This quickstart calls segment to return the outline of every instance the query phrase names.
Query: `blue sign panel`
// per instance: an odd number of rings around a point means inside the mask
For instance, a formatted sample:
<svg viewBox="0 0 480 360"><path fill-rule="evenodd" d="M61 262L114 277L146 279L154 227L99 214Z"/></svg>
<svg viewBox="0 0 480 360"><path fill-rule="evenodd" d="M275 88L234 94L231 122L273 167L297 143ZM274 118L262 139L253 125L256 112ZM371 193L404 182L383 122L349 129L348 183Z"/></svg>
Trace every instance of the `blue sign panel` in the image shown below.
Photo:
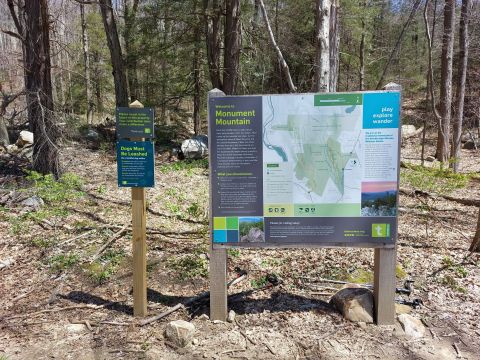
<svg viewBox="0 0 480 360"><path fill-rule="evenodd" d="M123 140L117 142L117 158L118 180L118 187L154 187L154 147L153 143L148 141L144 142L128 141Z"/></svg>
<svg viewBox="0 0 480 360"><path fill-rule="evenodd" d="M399 128L400 98L400 92L379 92L377 93L365 93L363 96L363 129L388 128Z"/></svg>

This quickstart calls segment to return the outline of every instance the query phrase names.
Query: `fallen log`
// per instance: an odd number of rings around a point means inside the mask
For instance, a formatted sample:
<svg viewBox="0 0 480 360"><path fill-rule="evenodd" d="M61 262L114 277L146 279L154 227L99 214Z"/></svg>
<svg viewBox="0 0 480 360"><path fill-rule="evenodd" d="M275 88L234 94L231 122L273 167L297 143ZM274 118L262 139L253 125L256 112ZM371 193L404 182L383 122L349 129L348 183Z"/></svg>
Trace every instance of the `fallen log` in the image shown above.
<svg viewBox="0 0 480 360"><path fill-rule="evenodd" d="M433 194L422 190L408 190L404 188L400 188L399 191L401 193L408 196L415 196L415 195L419 196L428 197L434 199L442 198L443 199L454 202L464 205L469 206L480 207L480 200L475 199L471 199L459 198L446 195L437 194Z"/></svg>

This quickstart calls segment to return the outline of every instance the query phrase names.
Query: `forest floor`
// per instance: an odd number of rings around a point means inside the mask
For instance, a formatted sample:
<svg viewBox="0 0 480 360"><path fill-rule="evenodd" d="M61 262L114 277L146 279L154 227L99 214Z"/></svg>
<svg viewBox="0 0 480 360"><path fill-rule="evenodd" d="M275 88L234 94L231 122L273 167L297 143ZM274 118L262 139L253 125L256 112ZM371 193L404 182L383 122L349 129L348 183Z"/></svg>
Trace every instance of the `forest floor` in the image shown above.
<svg viewBox="0 0 480 360"><path fill-rule="evenodd" d="M197 302L187 309L181 309L160 320L141 327L132 316L131 236L128 226L130 221L130 189L117 187L115 158L112 150L89 150L84 144L72 143L63 148L63 161L71 175L55 186L50 179L38 177L32 182L23 177L7 176L0 178L0 196L21 197L35 193L44 199L45 205L36 211L29 211L14 201L0 208L0 261L7 261L8 266L0 270L0 359L338 359L480 359L480 255L467 252L474 234L478 209L435 197L415 195L411 190L418 189L432 193L445 193L458 198L480 199L480 174L479 150L463 150L462 175L444 178L447 173L431 162L427 171L410 165L420 163L420 139L416 137L404 142L401 157L407 168L402 168L399 222L397 284L401 287L405 278L414 279L414 291L410 298L420 298L424 305L412 310L412 315L423 321L427 328L424 338L412 339L406 336L399 323L392 326L348 322L328 304L332 284L320 284L318 278L340 279L361 283L373 281L373 253L372 249L341 249L229 250L229 279L234 279L236 267L248 272L247 279L230 288L229 294L244 293L231 299L228 307L236 312L235 322L214 323L200 315L209 313L208 303ZM149 315L158 314L187 299L208 290L208 224L206 211L208 198L208 171L205 161L169 162L167 154L158 154L156 161L156 187L147 191L148 293ZM195 341L185 348L175 348L164 339L164 330L168 322L177 319L189 320L196 326ZM265 286L268 274L278 274L284 281L276 286ZM433 134L428 134L426 155L433 155L434 146ZM103 243L114 240L96 260L94 255Z"/></svg>

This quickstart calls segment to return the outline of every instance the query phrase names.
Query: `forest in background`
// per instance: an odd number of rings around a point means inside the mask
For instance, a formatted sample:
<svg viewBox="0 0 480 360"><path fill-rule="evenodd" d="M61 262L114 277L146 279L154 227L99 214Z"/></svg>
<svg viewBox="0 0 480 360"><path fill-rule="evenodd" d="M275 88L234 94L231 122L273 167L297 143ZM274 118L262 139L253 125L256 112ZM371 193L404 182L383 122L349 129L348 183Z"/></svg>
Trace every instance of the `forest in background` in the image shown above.
<svg viewBox="0 0 480 360"><path fill-rule="evenodd" d="M228 94L249 94L377 90L392 82L402 85L404 99L413 105L415 111L404 111L403 123L417 126L422 132L421 166L429 155L424 152L427 131L436 133L435 157L444 169L461 170L461 148L466 141L477 150L480 134L479 65L480 33L480 4L471 0L404 0L311 0L289 1L192 0L182 1L160 0L51 0L5 0L0 3L0 88L2 99L0 110L0 143L6 149L22 129L29 129L34 135L31 169L44 174L52 173L57 179L63 171L60 156L63 140L82 136L88 138L94 126L107 142L113 143L113 115L116 106L126 106L135 99L156 110L156 144L171 146L190 136L206 132L206 94L216 87Z"/></svg>
<svg viewBox="0 0 480 360"><path fill-rule="evenodd" d="M402 85L405 98L426 99L418 104L430 110L426 118L403 118L405 123L437 127L439 119L453 124L458 112L457 83L461 76L462 50L462 6L461 1L379 0L297 0L244 1L236 0L190 0L182 1L160 0L105 0L101 1L63 0L38 1L37 13L28 14L22 0L5 0L0 3L0 80L3 99L1 117L12 131L27 123L25 92L35 91L24 84L24 64L29 60L23 58L22 49L29 51L23 32L48 39L44 44L51 80L52 103L48 105L57 124L72 126L89 123L100 123L112 118L115 105L125 106L135 99L157 109L157 122L162 125L179 125L197 133L206 132L206 92L216 87L228 94L255 94L297 92L375 90L392 81ZM478 96L480 79L479 64L480 39L479 30L480 3L469 0L462 5L468 8L469 52L467 58L464 116L465 129L472 130L478 125L480 103ZM27 30L21 23L30 19L39 26ZM431 109L431 94L436 98L437 111ZM437 154L444 162L453 157L448 154ZM47 17L42 21L40 9Z"/></svg>
<svg viewBox="0 0 480 360"><path fill-rule="evenodd" d="M0 233L0 360L68 358L89 359L329 359L477 359L480 349L480 271L480 236L479 87L480 3L475 0L75 0L0 0ZM394 210L399 220L396 244L396 285L411 294L397 293L394 306L398 321L391 327L346 320L331 301L343 285L371 287L375 280L371 248L229 249L226 253L229 285L229 322L209 321L209 269L212 265L209 214L209 165L207 159L181 160L179 146L182 140L207 132L207 92L214 87L231 94L351 91L380 89L392 82L403 86L399 197L364 198L364 211ZM132 238L130 188L118 187L114 116L116 106L128 106L135 98L156 111L155 187L146 190L147 278L149 323L134 316ZM165 334L174 319L184 319L197 330L186 347L174 345ZM258 241L263 235L263 223L240 222L246 241ZM399 318L409 314L415 325L414 335Z"/></svg>

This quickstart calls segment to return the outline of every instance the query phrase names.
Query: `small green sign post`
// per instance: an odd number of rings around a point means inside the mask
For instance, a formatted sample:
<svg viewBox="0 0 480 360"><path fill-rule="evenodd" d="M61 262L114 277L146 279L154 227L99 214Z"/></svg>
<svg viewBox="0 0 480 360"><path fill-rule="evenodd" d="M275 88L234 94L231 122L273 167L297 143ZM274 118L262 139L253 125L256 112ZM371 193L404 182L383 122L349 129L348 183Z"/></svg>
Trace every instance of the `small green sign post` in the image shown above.
<svg viewBox="0 0 480 360"><path fill-rule="evenodd" d="M131 187L132 209L132 241L133 263L133 282L134 316L143 317L147 315L147 283L146 260L146 204L145 187L154 187L154 146L152 140L154 136L154 112L152 108L144 108L140 102L135 101L128 107L117 107L116 112L117 148L118 176L118 187Z"/></svg>

